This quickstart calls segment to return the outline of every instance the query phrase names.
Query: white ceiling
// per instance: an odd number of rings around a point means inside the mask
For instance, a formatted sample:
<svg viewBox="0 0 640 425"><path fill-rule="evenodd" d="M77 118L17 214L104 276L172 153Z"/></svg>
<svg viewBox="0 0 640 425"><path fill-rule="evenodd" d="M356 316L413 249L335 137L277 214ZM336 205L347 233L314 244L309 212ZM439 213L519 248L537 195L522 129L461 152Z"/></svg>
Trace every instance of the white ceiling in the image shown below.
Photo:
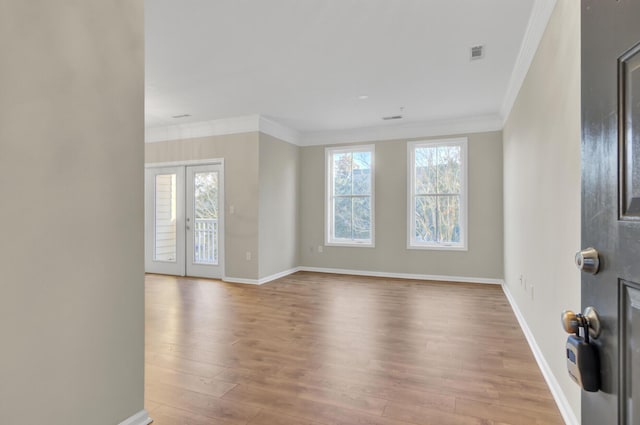
<svg viewBox="0 0 640 425"><path fill-rule="evenodd" d="M391 125L433 122L483 117L500 117L518 61L526 44L525 35L537 10L533 0L174 0L145 0L146 48L146 125L147 129L252 115L260 115L300 133L312 133ZM470 61L470 46L485 45L485 59ZM401 121L381 121L383 116L400 114L403 107ZM191 114L186 118L171 118L182 114Z"/></svg>

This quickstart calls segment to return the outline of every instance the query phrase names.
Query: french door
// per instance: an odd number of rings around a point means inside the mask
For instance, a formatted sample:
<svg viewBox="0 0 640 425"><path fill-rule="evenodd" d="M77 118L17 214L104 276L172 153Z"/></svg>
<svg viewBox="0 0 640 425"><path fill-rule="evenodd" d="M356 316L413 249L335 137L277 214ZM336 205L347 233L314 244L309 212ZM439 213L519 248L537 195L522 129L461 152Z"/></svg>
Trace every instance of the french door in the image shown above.
<svg viewBox="0 0 640 425"><path fill-rule="evenodd" d="M208 164L202 165L147 167L145 177L145 272L186 276L220 278L224 277L224 221L223 164Z"/></svg>

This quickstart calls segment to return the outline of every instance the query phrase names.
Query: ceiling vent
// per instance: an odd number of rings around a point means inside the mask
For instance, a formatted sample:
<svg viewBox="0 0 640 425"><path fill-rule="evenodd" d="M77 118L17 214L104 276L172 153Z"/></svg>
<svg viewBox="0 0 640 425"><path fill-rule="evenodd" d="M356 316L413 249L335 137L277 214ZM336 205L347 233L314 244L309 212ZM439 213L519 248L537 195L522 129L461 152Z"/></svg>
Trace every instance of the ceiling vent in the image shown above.
<svg viewBox="0 0 640 425"><path fill-rule="evenodd" d="M390 116L382 117L383 120L396 120L401 119L404 117L401 115L393 115L395 116Z"/></svg>
<svg viewBox="0 0 640 425"><path fill-rule="evenodd" d="M484 46L482 45L477 45L479 46L475 46L471 47L471 60L475 60L482 59L484 56Z"/></svg>
<svg viewBox="0 0 640 425"><path fill-rule="evenodd" d="M177 119L189 117L192 115L189 114L180 114L182 115L178 115L172 116L172 118Z"/></svg>

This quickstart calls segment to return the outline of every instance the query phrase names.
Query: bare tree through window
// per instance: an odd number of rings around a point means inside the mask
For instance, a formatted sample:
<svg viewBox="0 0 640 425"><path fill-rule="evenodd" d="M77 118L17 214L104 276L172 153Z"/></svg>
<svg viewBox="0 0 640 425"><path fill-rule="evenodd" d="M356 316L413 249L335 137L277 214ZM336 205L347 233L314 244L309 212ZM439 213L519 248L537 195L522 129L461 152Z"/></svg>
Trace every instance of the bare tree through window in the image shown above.
<svg viewBox="0 0 640 425"><path fill-rule="evenodd" d="M446 143L440 144L426 143L413 145L412 184L413 210L411 215L413 222L411 239L414 244L421 245L462 245L462 225L461 221L463 165L463 145L459 143Z"/></svg>
<svg viewBox="0 0 640 425"><path fill-rule="evenodd" d="M346 241L356 242L360 241L369 242L372 238L372 184L373 156L371 150L338 150L328 155L331 187L329 188L330 202L331 229L330 239L335 242Z"/></svg>

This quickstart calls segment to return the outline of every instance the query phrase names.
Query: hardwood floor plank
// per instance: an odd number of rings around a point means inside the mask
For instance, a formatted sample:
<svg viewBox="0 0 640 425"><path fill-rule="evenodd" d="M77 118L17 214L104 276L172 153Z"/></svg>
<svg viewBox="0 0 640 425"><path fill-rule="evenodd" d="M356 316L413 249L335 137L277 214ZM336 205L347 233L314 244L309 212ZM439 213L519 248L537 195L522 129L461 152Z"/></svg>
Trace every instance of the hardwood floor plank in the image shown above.
<svg viewBox="0 0 640 425"><path fill-rule="evenodd" d="M212 378L224 370L224 367L216 366L206 363L194 361L183 358L170 354L166 354L153 352L147 349L145 356L145 364L148 366L155 366L174 370L180 372L208 378Z"/></svg>
<svg viewBox="0 0 640 425"><path fill-rule="evenodd" d="M249 425L424 425L514 425L563 423L559 413L505 297L498 286L417 281L300 272L261 286L229 284L214 280L148 275L146 279L146 386L145 403L157 425Z"/></svg>
<svg viewBox="0 0 640 425"><path fill-rule="evenodd" d="M258 414L259 409L249 404L238 401L231 401L197 392L187 390L169 385L156 383L148 383L145 389L148 399L176 409L180 409L210 418L223 420L235 424L245 424Z"/></svg>
<svg viewBox="0 0 640 425"><path fill-rule="evenodd" d="M248 425L317 425L321 425L320 423L286 415L264 409L259 412L259 414L250 421Z"/></svg>
<svg viewBox="0 0 640 425"><path fill-rule="evenodd" d="M519 407L514 407L497 404L489 404L482 402L461 398L456 399L456 412L463 415L474 416L480 418L486 418L497 421L514 424L529 425L537 425L541 424L552 425L561 425L565 422L559 417L554 412L540 409L536 410Z"/></svg>
<svg viewBox="0 0 640 425"><path fill-rule="evenodd" d="M369 375L363 376L358 378L341 376L328 376L308 370L284 367L278 374L306 385L346 392L355 392L391 401L404 401L415 405L430 406L441 410L454 412L455 404L455 397L436 392L431 392L403 387L397 383L390 380Z"/></svg>
<svg viewBox="0 0 640 425"><path fill-rule="evenodd" d="M366 395L356 391L344 390L319 386L305 385L302 381L284 378L280 375L275 376L271 376L263 374L256 374L238 373L232 370L221 373L221 374L216 378L242 385L249 385L255 388L259 388L268 393L276 389L282 397L298 397L304 399L347 408L363 411L368 413L381 415L386 405L387 400Z"/></svg>
<svg viewBox="0 0 640 425"><path fill-rule="evenodd" d="M179 409L169 406L162 406L153 411L153 425L229 425L229 422L215 419L191 412L187 410Z"/></svg>
<svg viewBox="0 0 640 425"><path fill-rule="evenodd" d="M384 417L394 418L418 425L494 425L493 420L464 415L453 412L444 412L440 410L434 409L424 406L417 406L399 402L390 402L384 413Z"/></svg>
<svg viewBox="0 0 640 425"><path fill-rule="evenodd" d="M340 407L328 403L305 399L281 392L275 389L268 393L259 387L241 384L226 394L222 399L247 402L268 409L272 409L279 412L286 412L296 417L317 421L323 424L347 424L356 423L378 425L405 425L407 423L378 415L366 413L359 410Z"/></svg>
<svg viewBox="0 0 640 425"><path fill-rule="evenodd" d="M235 384L214 379L190 374L186 374L175 370L162 368L148 364L145 371L148 381L156 383L167 384L175 386L184 389L216 397L221 397L235 386Z"/></svg>
<svg viewBox="0 0 640 425"><path fill-rule="evenodd" d="M149 413L152 413L161 406L163 406L161 404L147 399L145 399L144 406L145 406L145 410Z"/></svg>

